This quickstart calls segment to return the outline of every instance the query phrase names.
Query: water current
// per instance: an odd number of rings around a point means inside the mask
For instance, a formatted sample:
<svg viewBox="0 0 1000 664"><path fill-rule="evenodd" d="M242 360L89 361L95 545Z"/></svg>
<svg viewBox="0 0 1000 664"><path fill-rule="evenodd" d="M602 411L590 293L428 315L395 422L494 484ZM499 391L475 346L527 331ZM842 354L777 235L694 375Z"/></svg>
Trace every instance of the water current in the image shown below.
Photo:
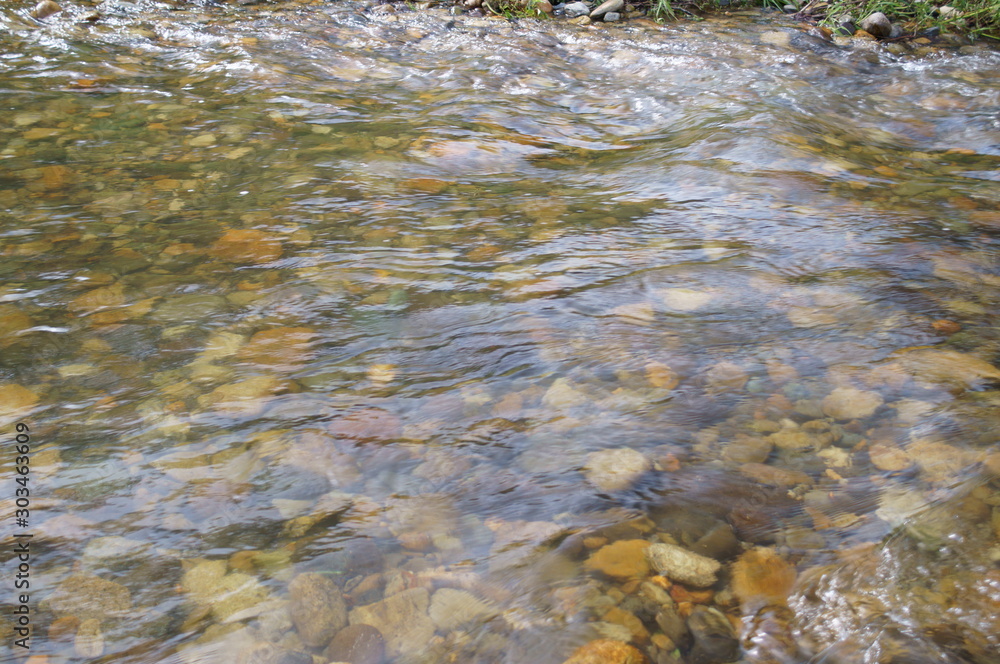
<svg viewBox="0 0 1000 664"><path fill-rule="evenodd" d="M791 20L748 11L665 27L642 21L586 29L558 22L495 20L430 11L374 12L346 3L199 7L107 1L96 7L76 5L40 22L12 2L0 9L0 401L3 541L31 533L30 595L19 600L14 544L5 544L1 661L205 664L417 663L536 664L783 662L988 664L1000 661L1000 391L998 307L1000 300L1000 54L986 45L830 43ZM19 523L15 442L16 426L28 429L28 515ZM17 645L20 604L30 607L30 650Z"/></svg>

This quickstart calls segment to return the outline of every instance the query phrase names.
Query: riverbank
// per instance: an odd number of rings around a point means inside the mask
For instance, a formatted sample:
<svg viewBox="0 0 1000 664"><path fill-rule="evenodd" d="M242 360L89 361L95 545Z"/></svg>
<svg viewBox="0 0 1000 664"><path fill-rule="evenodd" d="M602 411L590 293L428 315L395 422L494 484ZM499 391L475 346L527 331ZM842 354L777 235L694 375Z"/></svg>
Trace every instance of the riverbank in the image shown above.
<svg viewBox="0 0 1000 664"><path fill-rule="evenodd" d="M467 15L509 19L551 19L565 21L581 27L654 22L660 25L676 22L701 21L714 16L728 16L749 10L758 10L779 17L786 15L800 21L815 36L844 45L851 39L892 43L915 42L919 45L940 41L958 45L979 39L995 42L1000 40L1000 0L956 0L948 4L913 1L881 0L760 0L749 2L726 0L631 0L569 0L553 4L550 0L428 0L416 1L373 3L367 10L377 14L446 9L451 16ZM75 7L75 20L83 24L100 22L108 8L121 4L117 2L60 3L55 0L41 0L27 13L35 20L42 21ZM280 2L262 2L255 0L236 0L227 4L282 7L326 4L322 1ZM175 2L175 8L186 9L195 3Z"/></svg>

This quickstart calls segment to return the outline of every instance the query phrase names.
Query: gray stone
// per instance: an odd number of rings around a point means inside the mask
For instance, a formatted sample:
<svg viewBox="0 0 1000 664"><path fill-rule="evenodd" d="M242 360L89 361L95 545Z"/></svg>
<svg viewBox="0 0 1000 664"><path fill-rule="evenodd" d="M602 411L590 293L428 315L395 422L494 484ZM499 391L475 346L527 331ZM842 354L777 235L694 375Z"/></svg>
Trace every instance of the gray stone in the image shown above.
<svg viewBox="0 0 1000 664"><path fill-rule="evenodd" d="M624 7L624 0L606 0L592 11L590 13L590 18L600 18L610 12L619 13Z"/></svg>
<svg viewBox="0 0 1000 664"><path fill-rule="evenodd" d="M566 18L573 18L589 14L590 10L589 6L583 2L574 2L566 5L564 10Z"/></svg>
<svg viewBox="0 0 1000 664"><path fill-rule="evenodd" d="M375 627L385 638L387 655L392 658L424 648L435 632L435 626L427 614L430 599L428 591L424 588L413 588L392 595L379 602L355 608L349 614L350 625L366 624Z"/></svg>
<svg viewBox="0 0 1000 664"><path fill-rule="evenodd" d="M728 619L718 610L699 605L695 607L687 623L694 641L693 647L689 656L690 661L699 664L721 664L735 661L739 654L739 644L732 626Z"/></svg>
<svg viewBox="0 0 1000 664"><path fill-rule="evenodd" d="M616 448L603 450L589 454L584 472L588 481L600 491L611 492L629 488L637 479L652 467L651 461L638 451L628 448Z"/></svg>
<svg viewBox="0 0 1000 664"><path fill-rule="evenodd" d="M31 16L36 19L43 19L58 12L62 11L61 6L52 0L43 0L37 4L31 12Z"/></svg>
<svg viewBox="0 0 1000 664"><path fill-rule="evenodd" d="M861 29L878 38L885 38L890 35L892 26L887 16L883 13L879 12L875 12L863 20L861 24Z"/></svg>
<svg viewBox="0 0 1000 664"><path fill-rule="evenodd" d="M604 15L603 20L605 22L615 22L621 20L621 14L617 12L609 12Z"/></svg>
<svg viewBox="0 0 1000 664"><path fill-rule="evenodd" d="M339 588L329 576L317 573L303 573L295 577L289 584L289 613L299 635L303 642L312 647L325 647L339 631L347 625L347 614L345 601Z"/></svg>
<svg viewBox="0 0 1000 664"><path fill-rule="evenodd" d="M385 642L380 631L371 625L360 624L349 625L336 634L323 653L323 657L329 662L345 662L351 664L381 664L385 655Z"/></svg>
<svg viewBox="0 0 1000 664"><path fill-rule="evenodd" d="M430 618L441 632L448 632L468 623L485 621L497 615L497 611L467 591L448 588L442 588L435 592L431 600L429 611Z"/></svg>
<svg viewBox="0 0 1000 664"><path fill-rule="evenodd" d="M652 544L646 550L646 556L651 566L659 573L674 581L697 587L707 587L713 585L716 580L716 574L722 566L718 561L696 554L681 547L669 544Z"/></svg>

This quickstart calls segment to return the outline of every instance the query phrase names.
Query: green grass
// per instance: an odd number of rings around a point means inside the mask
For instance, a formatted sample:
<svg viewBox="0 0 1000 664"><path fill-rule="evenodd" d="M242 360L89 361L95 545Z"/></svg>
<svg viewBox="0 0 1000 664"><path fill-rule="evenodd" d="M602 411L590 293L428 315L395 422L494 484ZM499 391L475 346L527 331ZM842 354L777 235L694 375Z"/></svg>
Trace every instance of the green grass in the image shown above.
<svg viewBox="0 0 1000 664"><path fill-rule="evenodd" d="M483 7L493 13L508 19L523 18L546 18L548 15L538 9L539 0L484 0Z"/></svg>
<svg viewBox="0 0 1000 664"><path fill-rule="evenodd" d="M841 16L850 15L857 24L873 12L883 12L895 24L900 24L908 36L932 27L939 27L942 31L965 34L973 38L983 37L1000 40L1000 0L875 0L810 0L802 5L802 14L830 25L834 25ZM649 0L643 4L650 17L660 21L677 19L680 12L692 14L691 10L707 12L751 6L770 8L780 11L789 0L733 0L732 4L720 6L717 0ZM954 8L957 12L943 17L937 11L938 7L947 4Z"/></svg>
<svg viewBox="0 0 1000 664"><path fill-rule="evenodd" d="M908 35L933 27L938 27L944 32L964 33L972 37L985 37L1000 40L1000 0L953 0L949 2L924 2L916 0L832 0L825 9L825 22L834 22L839 16L850 14L859 25L862 19L875 12L882 12L894 23L899 23ZM957 11L946 16L941 16L936 9L946 3Z"/></svg>

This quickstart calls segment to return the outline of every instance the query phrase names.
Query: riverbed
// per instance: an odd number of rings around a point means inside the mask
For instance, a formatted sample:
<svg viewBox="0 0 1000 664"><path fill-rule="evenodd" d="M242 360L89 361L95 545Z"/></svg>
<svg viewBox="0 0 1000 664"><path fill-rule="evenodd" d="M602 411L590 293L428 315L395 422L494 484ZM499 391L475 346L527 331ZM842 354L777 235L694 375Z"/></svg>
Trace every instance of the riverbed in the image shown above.
<svg viewBox="0 0 1000 664"><path fill-rule="evenodd" d="M663 27L646 20L580 27L563 22L451 16L445 10L373 12L358 3L180 7L118 1L66 9L40 22L28 18L29 7L1 9L0 423L4 428L4 535L31 534L31 649L13 646L17 595L7 583L3 660L206 663L620 663L822 662L1000 662L1000 516L999 383L1000 53L984 44L830 42L789 18L747 11ZM17 422L30 429L30 517L17 526L14 437Z"/></svg>

